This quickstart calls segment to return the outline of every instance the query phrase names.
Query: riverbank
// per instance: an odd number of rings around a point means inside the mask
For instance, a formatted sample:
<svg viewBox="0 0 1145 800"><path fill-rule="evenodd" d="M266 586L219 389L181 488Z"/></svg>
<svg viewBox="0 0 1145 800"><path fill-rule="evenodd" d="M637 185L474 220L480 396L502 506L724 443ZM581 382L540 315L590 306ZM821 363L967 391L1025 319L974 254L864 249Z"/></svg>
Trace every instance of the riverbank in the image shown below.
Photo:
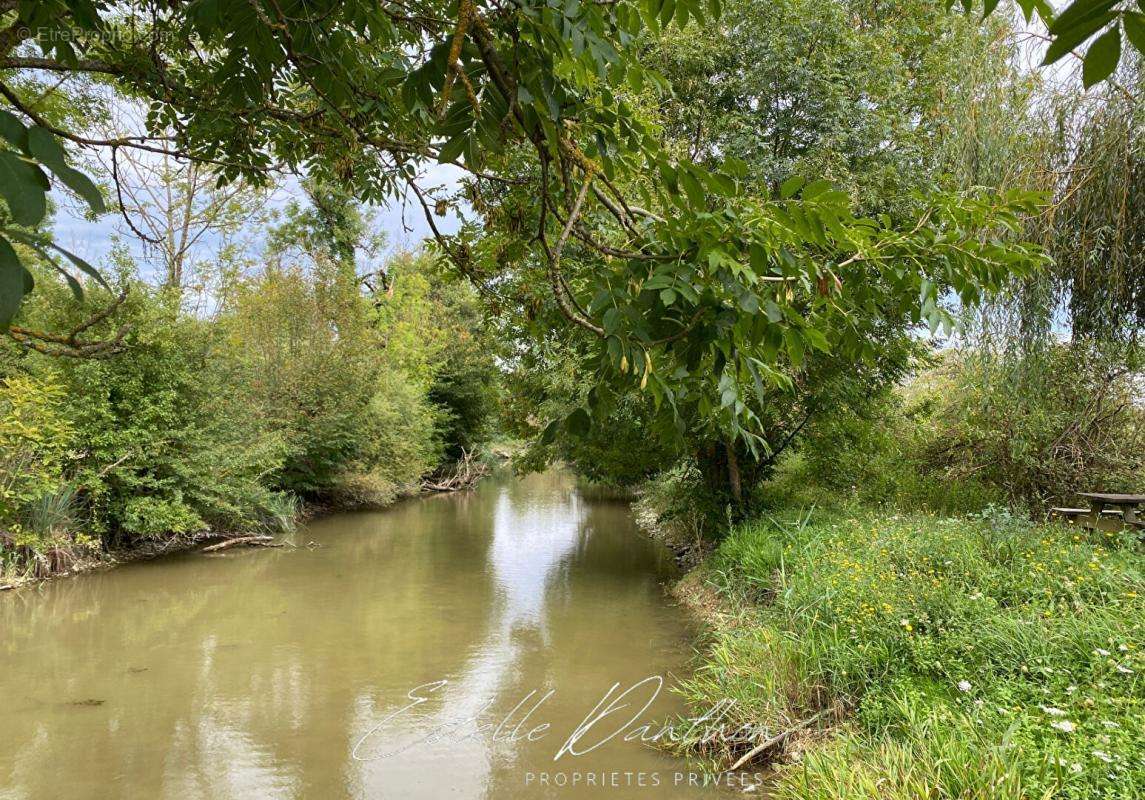
<svg viewBox="0 0 1145 800"><path fill-rule="evenodd" d="M682 689L693 709L733 701L721 727L729 731L747 723L768 730L770 745L749 756L749 766L773 765L775 798L1042 797L1133 797L1145 792L1145 662L1141 650L1145 600L1144 558L1131 539L1082 532L1059 525L1035 525L1004 514L956 519L850 510L779 514L737 528L676 587L678 596L709 623L701 663ZM726 769L758 748L753 744L720 738L691 742L686 750L715 769Z"/></svg>
<svg viewBox="0 0 1145 800"><path fill-rule="evenodd" d="M520 447L514 442L501 441L490 445L477 456L470 454L456 465L446 465L422 482L397 485L379 480L369 475L351 476L339 483L335 490L304 500L296 500L291 503L289 516L281 519L273 530L261 528L226 531L206 531L175 533L120 548L101 549L94 540L65 540L45 550L28 554L41 562L40 568L18 575L0 573L0 591L7 591L56 579L179 553L255 534L289 535L296 527L317 517L351 511L387 509L404 500L425 495L470 490L483 478L495 471L508 468Z"/></svg>
<svg viewBox="0 0 1145 800"><path fill-rule="evenodd" d="M43 560L44 568L27 574L6 576L0 579L0 591L12 590L89 572L186 552L202 547L208 547L236 539L252 537L258 530L208 531L173 534L163 538L133 544L127 547L104 550L95 545L79 546L70 541L67 552L52 550L35 553L35 557ZM472 489L473 483L462 484L446 489L427 489L418 484L377 487L374 482L361 481L340 486L338 491L303 502L299 502L287 528L275 532L276 539L288 539L296 527L319 517L351 511L388 509L407 499L437 493Z"/></svg>

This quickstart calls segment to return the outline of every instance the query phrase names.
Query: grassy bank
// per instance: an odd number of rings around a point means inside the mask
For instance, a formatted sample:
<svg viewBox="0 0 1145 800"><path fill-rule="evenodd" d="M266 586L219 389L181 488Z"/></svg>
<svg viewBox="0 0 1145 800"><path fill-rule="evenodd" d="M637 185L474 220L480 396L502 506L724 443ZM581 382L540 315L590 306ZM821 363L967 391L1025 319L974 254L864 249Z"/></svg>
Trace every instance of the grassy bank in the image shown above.
<svg viewBox="0 0 1145 800"><path fill-rule="evenodd" d="M701 668L682 689L695 708L709 708L725 698L735 700L723 730L750 722L776 735L820 714L819 722L759 756L776 762L777 798L851 798L1138 797L1145 793L1145 660L1141 650L1145 604L1144 557L1131 541L1102 533L1090 536L1060 525L1037 526L1003 514L957 519L850 511L776 515L736 529L680 589L707 610L714 624ZM726 740L691 743L690 751L725 767L752 747Z"/></svg>

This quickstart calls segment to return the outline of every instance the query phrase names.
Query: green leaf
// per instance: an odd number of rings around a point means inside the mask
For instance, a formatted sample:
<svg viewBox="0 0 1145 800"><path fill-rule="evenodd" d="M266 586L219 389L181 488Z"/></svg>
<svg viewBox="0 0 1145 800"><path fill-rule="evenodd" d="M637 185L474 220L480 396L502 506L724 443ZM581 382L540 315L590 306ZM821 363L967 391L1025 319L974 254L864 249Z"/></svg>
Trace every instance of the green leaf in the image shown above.
<svg viewBox="0 0 1145 800"><path fill-rule="evenodd" d="M571 434L579 437L583 437L588 433L591 427L591 418L587 410L580 406L566 417L565 422L565 428Z"/></svg>
<svg viewBox="0 0 1145 800"><path fill-rule="evenodd" d="M438 156L438 161L442 163L451 162L455 161L462 153L466 146L468 138L467 134L463 133L449 140L440 150Z"/></svg>
<svg viewBox="0 0 1145 800"><path fill-rule="evenodd" d="M794 196L803 185L804 179L799 176L792 176L783 182L780 186L780 195L782 199L788 199Z"/></svg>
<svg viewBox="0 0 1145 800"><path fill-rule="evenodd" d="M1123 15L1123 19L1126 35L1133 47L1145 55L1145 14L1134 11L1128 11Z"/></svg>
<svg viewBox="0 0 1145 800"><path fill-rule="evenodd" d="M1054 41L1050 45L1042 62L1043 66L1055 63L1085 41L1117 16L1116 11L1111 11L1084 24L1054 37Z"/></svg>
<svg viewBox="0 0 1145 800"><path fill-rule="evenodd" d="M0 236L0 330L7 330L29 288L29 274L20 261L18 256L11 244L4 238Z"/></svg>
<svg viewBox="0 0 1145 800"><path fill-rule="evenodd" d="M1121 56L1121 33L1119 24L1114 26L1097 38L1087 51L1083 65L1083 85L1088 88L1108 78L1116 68Z"/></svg>
<svg viewBox="0 0 1145 800"><path fill-rule="evenodd" d="M107 289L111 290L110 286L100 273L93 266L77 255L53 243L48 243L52 248L62 254L78 268L87 275L95 280Z"/></svg>
<svg viewBox="0 0 1145 800"><path fill-rule="evenodd" d="M54 134L42 127L37 125L28 130L28 140L29 152L40 162L54 171L59 166L66 166L66 153Z"/></svg>
<svg viewBox="0 0 1145 800"><path fill-rule="evenodd" d="M803 340L799 332L794 328L786 328L784 332L784 336L787 352L793 366L798 367L803 363L805 349Z"/></svg>
<svg viewBox="0 0 1145 800"><path fill-rule="evenodd" d="M670 306L676 301L676 294L672 289L668 288L660 291L660 298L663 305Z"/></svg>
<svg viewBox="0 0 1145 800"><path fill-rule="evenodd" d="M767 405L767 399L761 378L753 359L747 358L745 360L753 380L754 387L757 395L761 403Z"/></svg>
<svg viewBox="0 0 1145 800"><path fill-rule="evenodd" d="M0 136L22 151L28 147L28 134L26 126L13 114L0 108Z"/></svg>
<svg viewBox="0 0 1145 800"><path fill-rule="evenodd" d="M1055 36L1063 34L1086 25L1107 12L1117 4L1118 0L1076 0L1061 13L1055 16L1053 23L1049 27L1049 32Z"/></svg>
<svg viewBox="0 0 1145 800"><path fill-rule="evenodd" d="M560 423L559 420L555 420L550 422L543 432L540 440L542 445L547 445L553 442L560 427Z"/></svg>
<svg viewBox="0 0 1145 800"><path fill-rule="evenodd" d="M55 135L40 126L33 126L27 133L29 152L42 164L46 166L67 186L86 201L94 213L101 214L106 211L103 200L102 194L94 182L84 174L68 165L66 161L66 153Z"/></svg>
<svg viewBox="0 0 1145 800"><path fill-rule="evenodd" d="M823 332L815 328L807 327L803 332L808 342L812 347L825 353L830 353L831 348L827 339Z"/></svg>
<svg viewBox="0 0 1145 800"><path fill-rule="evenodd" d="M699 182L689 170L683 169L680 172L681 182L691 205L697 208L703 208L705 204L705 197L703 189Z"/></svg>
<svg viewBox="0 0 1145 800"><path fill-rule="evenodd" d="M84 295L83 288L75 278L69 273L61 269L57 269L64 278L72 292L73 295L77 302L82 302Z"/></svg>
<svg viewBox="0 0 1145 800"><path fill-rule="evenodd" d="M42 185L42 174L35 165L21 158L11 151L0 151L0 194L8 204L13 219L18 225L34 226L43 219L47 209L45 191Z"/></svg>
<svg viewBox="0 0 1145 800"><path fill-rule="evenodd" d="M829 191L832 187L831 181L822 179L811 182L804 187L802 196L804 200L812 200Z"/></svg>
<svg viewBox="0 0 1145 800"><path fill-rule="evenodd" d="M53 171L65 185L82 198L88 205L92 212L98 215L106 212L103 195L97 185L86 175L78 170L65 165Z"/></svg>

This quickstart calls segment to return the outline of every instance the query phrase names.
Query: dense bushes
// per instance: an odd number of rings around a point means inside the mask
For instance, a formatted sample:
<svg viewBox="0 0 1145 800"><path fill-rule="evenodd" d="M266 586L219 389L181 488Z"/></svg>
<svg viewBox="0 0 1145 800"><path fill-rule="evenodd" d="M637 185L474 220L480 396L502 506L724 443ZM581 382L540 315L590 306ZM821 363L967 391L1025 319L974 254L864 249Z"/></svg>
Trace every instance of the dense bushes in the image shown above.
<svg viewBox="0 0 1145 800"><path fill-rule="evenodd" d="M1042 516L1052 504L1076 502L1076 491L1135 491L1145 483L1145 399L1131 360L1122 352L1114 356L1078 342L1008 357L973 349L946 352L903 385L816 421L806 435L801 456L789 462L774 495L789 496L791 487L819 486L867 502L958 513L979 510L990 504L1008 504Z"/></svg>
<svg viewBox="0 0 1145 800"><path fill-rule="evenodd" d="M208 319L184 312L174 292L153 289L124 272L128 298L115 316L90 332L104 336L111 325L131 324L126 353L100 360L52 358L8 344L0 359L0 543L6 572L46 574L62 565L43 563L44 553L78 554L83 547L119 547L212 531L279 528L292 522L296 497L356 505L389 503L462 445L470 449L484 442L496 400L495 370L472 294L460 286L434 286L428 258L404 257L390 265L390 291L363 294L354 272L318 262L308 268L278 261L227 288L216 315ZM92 287L83 305L47 280L21 318L25 325L68 331L108 297ZM448 369L453 394L433 393L441 375ZM457 408L439 404L457 398Z"/></svg>
<svg viewBox="0 0 1145 800"><path fill-rule="evenodd" d="M23 379L57 387L51 407L71 429L66 454L51 466L55 480L75 491L75 502L82 507L82 531L116 545L158 536L257 524L277 505L265 477L282 456L282 438L252 414L240 388L229 382L211 324L175 311L170 296L135 283L114 324L130 324L129 355L97 360L60 359L8 349L3 362L4 379L9 390ZM55 311L44 322L68 331L91 310L45 290L42 303ZM90 291L88 306L96 306L107 298Z"/></svg>

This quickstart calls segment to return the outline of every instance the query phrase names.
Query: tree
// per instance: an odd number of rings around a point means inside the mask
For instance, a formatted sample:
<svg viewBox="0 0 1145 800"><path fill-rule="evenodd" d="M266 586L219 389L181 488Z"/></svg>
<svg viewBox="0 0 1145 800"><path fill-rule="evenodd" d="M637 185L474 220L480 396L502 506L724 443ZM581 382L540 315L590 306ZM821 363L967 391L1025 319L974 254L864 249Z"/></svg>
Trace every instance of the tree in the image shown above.
<svg viewBox="0 0 1145 800"><path fill-rule="evenodd" d="M792 175L825 174L867 213L889 213L884 219L916 221L920 193L940 185L942 164L934 142L943 136L941 108L948 86L969 60L986 59L995 70L1007 67L1009 50L996 44L1001 31L981 31L963 19L936 17L928 4L896 4L894 15L880 15L862 0L779 0L764 6L738 1L724 13L729 24L710 30L696 23L641 40L642 63L658 67L676 91L666 98L649 89L636 99L663 132L658 146L698 164L717 165L731 155L745 164L740 190L746 198L780 198L800 183ZM549 444L534 454L571 460L600 480L627 483L667 467L681 453L699 459L712 493L737 503L795 441L814 416L826 415L902 376L918 346L913 330L919 319L913 296L904 298L880 269L826 279L811 291L837 297L863 291L867 301L845 317L807 305L815 316L809 324L827 337L823 346L789 352L787 338L772 339L773 356L728 369L737 349L757 346L737 324L757 324L752 298L727 298L723 320L687 336L693 344L706 335L728 349L688 352L684 373L673 366L676 390L670 403L654 387L663 370L649 378L648 401L636 404L599 384L601 366L591 340L560 324L560 309L541 291L504 315L505 334L516 342L518 394L532 399L536 409L515 415L526 433L532 413L550 420L606 399L599 429L590 430L582 443L549 431ZM514 245L520 230L537 230L540 217L527 189L477 195L474 185L468 197L482 215L481 262L506 265L496 286L505 294L522 295L543 280L545 264ZM613 269L611 284L622 286L631 279L597 257L583 237L569 243L562 271L572 287L591 285ZM683 290L641 277L668 304L684 304ZM744 407L749 437L737 431L736 406ZM635 390L644 376L642 358L628 384ZM514 174L529 175L530 161L522 157ZM670 359L684 352L671 342L664 347ZM863 341L862 350L848 348L846 341ZM592 231L592 238L606 239L609 231ZM762 310L775 316L779 302Z"/></svg>
<svg viewBox="0 0 1145 800"><path fill-rule="evenodd" d="M845 357L870 356L872 316L916 306L912 316L938 327L951 319L936 300L947 290L972 304L1011 273L1038 263L1034 250L996 238L1035 206L1031 195L935 197L908 223L856 216L846 195L819 181L785 180L775 200L759 200L743 192L744 165L733 158L714 171L666 153L631 99L632 93L663 82L626 49L642 31L690 20L716 25L720 4L685 0L626 2L490 2L426 0L390 4L350 0L254 0L248 3L72 0L1 3L0 68L103 76L126 95L147 104L150 136L98 139L60 128L4 80L0 92L15 111L2 117L4 190L16 226L37 224L49 182L41 164L99 211L103 202L93 183L67 164L61 140L84 146L143 150L212 165L222 181L259 180L276 164L346 188L366 203L407 192L422 206L444 256L490 291L496 291L473 269L482 239L471 229L449 238L437 231L433 211L448 200L423 188L419 171L432 160L458 164L471 174L475 194L522 191L541 209L536 226L521 230L518 244L533 253L563 319L595 336L602 388L592 413L605 414L617 386L647 390L662 407L692 402L716 412L729 437L759 449L758 417L743 397L786 380L780 360L799 365L809 350L833 351ZM5 223L0 258L4 287L0 323L8 322L31 285L9 238L51 259L51 243ZM1108 4L1079 0L1054 22L1055 43L1082 30L1132 28L1134 17ZM604 263L593 278L570 286L562 262L571 240ZM515 156L525 153L533 167L528 174L506 174ZM1108 61L1108 31L1093 45ZM82 260L70 258L76 268L96 275ZM1022 0L1028 16L1037 3ZM570 417L577 427L589 414Z"/></svg>

